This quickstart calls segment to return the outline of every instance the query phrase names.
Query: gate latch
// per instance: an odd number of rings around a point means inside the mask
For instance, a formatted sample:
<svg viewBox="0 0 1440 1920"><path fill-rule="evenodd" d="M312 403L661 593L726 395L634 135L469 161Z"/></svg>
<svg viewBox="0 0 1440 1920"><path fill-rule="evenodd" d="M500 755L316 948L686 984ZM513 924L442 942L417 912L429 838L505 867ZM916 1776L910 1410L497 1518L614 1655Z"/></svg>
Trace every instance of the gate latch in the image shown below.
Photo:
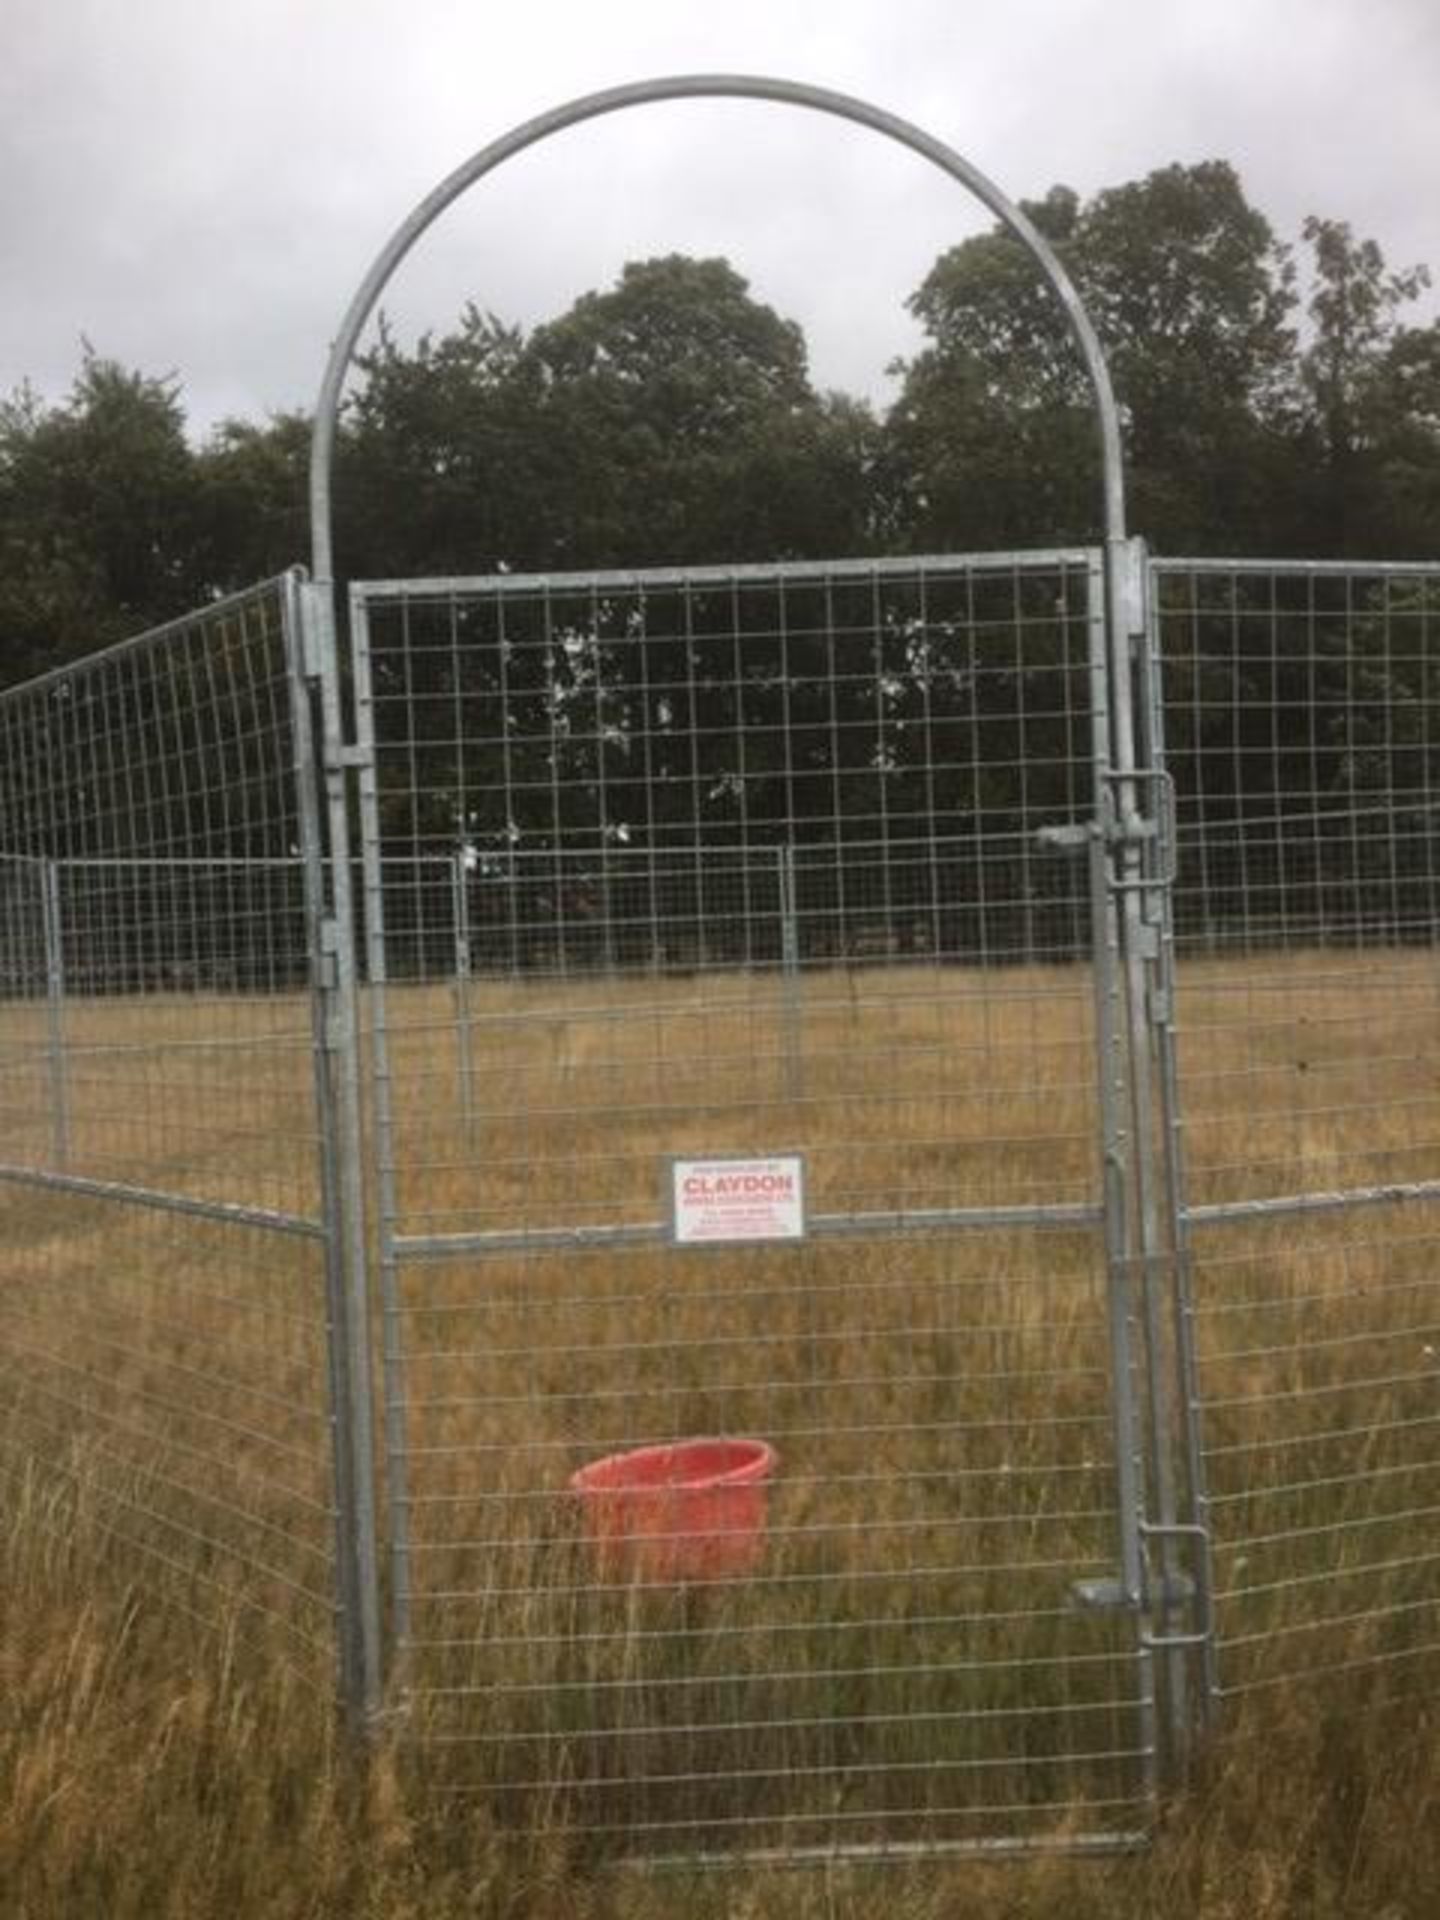
<svg viewBox="0 0 1440 1920"><path fill-rule="evenodd" d="M1127 1593L1123 1581L1116 1577L1083 1580L1073 1583L1070 1589L1072 1604L1083 1611L1120 1611L1141 1612L1185 1607L1195 1599L1196 1584L1188 1574L1177 1572L1167 1577L1149 1578L1145 1596Z"/></svg>
<svg viewBox="0 0 1440 1920"><path fill-rule="evenodd" d="M1036 845L1043 850L1074 854L1082 853L1096 837L1098 830L1093 823L1076 823L1041 827L1035 834Z"/></svg>

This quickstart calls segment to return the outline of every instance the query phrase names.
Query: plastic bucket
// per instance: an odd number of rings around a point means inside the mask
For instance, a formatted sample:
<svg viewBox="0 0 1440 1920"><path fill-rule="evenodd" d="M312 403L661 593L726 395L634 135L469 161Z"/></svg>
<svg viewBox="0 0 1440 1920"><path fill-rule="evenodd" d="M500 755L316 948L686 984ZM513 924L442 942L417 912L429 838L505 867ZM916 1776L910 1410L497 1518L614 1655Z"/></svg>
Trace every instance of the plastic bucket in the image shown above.
<svg viewBox="0 0 1440 1920"><path fill-rule="evenodd" d="M676 1583L740 1578L756 1570L764 1551L768 1488L779 1458L768 1442L744 1438L698 1438L611 1455L591 1463L572 1475L568 1486L579 1498L584 1529L604 1573L652 1581Z"/></svg>

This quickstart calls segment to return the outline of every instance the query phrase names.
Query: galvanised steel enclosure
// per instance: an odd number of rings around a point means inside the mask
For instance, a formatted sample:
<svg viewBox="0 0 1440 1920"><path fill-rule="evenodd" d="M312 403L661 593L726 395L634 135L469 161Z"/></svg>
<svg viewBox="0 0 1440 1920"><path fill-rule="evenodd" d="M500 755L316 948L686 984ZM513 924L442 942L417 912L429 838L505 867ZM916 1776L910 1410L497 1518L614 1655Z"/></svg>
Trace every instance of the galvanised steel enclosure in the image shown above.
<svg viewBox="0 0 1440 1920"><path fill-rule="evenodd" d="M1102 353L1062 268L1017 210L948 146L862 102L785 82L718 76L648 82L571 103L482 149L401 225L351 302L324 379L313 458L314 581L293 573L0 697L0 1202L4 1223L0 1472L70 1527L94 1529L173 1605L236 1623L344 1708L357 1739L384 1721L438 1794L482 1797L503 1826L564 1828L599 1855L697 1860L1136 1846L1209 1721L1234 1698L1363 1675L1372 1689L1432 1672L1440 1553L1435 1212L1440 1186L1436 982L1440 568L1152 559L1126 536L1117 420ZM828 112L902 143L975 194L1034 251L1069 318L1096 397L1105 542L1096 549L354 585L342 662L330 574L329 465L341 388L367 316L407 250L460 193L526 147L600 114L712 94ZM570 1481L597 1458L728 1433L775 1450L759 1549L697 1556L734 1578L653 1578L667 1556L598 1557ZM801 1169L799 1229L681 1244L673 1183L687 1165Z"/></svg>

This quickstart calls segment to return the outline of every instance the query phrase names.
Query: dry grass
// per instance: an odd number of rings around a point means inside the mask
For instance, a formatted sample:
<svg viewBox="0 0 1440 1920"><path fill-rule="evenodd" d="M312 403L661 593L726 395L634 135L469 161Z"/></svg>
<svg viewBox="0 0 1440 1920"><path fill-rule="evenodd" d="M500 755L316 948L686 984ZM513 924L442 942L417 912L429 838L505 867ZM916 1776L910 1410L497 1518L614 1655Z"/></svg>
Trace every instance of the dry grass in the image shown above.
<svg viewBox="0 0 1440 1920"><path fill-rule="evenodd" d="M95 1563L100 1540L72 1515L58 1541L31 1504L7 1507L0 1603L6 1738L0 1745L0 1878L5 1912L19 1920L127 1920L243 1913L273 1920L423 1920L523 1916L528 1920L655 1920L673 1914L833 1920L835 1915L898 1915L907 1920L1084 1920L1148 1920L1170 1914L1209 1920L1429 1920L1440 1867L1440 1786L1434 1709L1424 1700L1381 1713L1353 1694L1320 1711L1295 1698L1266 1701L1212 1754L1192 1795L1168 1817L1150 1854L1123 1860L819 1869L781 1874L746 1868L705 1878L577 1871L561 1844L505 1839L481 1809L442 1812L411 1787L397 1758L383 1747L365 1772L350 1771L325 1710L270 1662L241 1652L227 1626L193 1639L126 1584L122 1567Z"/></svg>
<svg viewBox="0 0 1440 1920"><path fill-rule="evenodd" d="M412 1265L404 1270L415 1597L410 1723L357 1772L336 1740L328 1705L328 1533L319 1255L310 1242L16 1189L8 1193L3 1663L0 1907L41 1920L78 1914L821 1914L1422 1915L1440 1871L1432 1716L1412 1690L1436 1671L1435 1246L1424 1207L1211 1229L1199 1241L1198 1320L1225 1633L1223 1734L1145 1858L650 1879L601 1865L593 1828L673 1821L681 1843L739 1810L752 1836L874 1836L1074 1833L1101 1822L1068 1799L1135 1797L1134 1769L1086 1759L1096 1731L1133 1740L1133 1710L1110 1703L1129 1628L1068 1609L1068 1583L1114 1564L1102 1271L1091 1234L1018 1231L682 1258L658 1250ZM1093 1129L1090 1010L1084 976L1062 970L973 975L931 967L809 981L796 1082L776 982L751 978L476 988L469 1116L456 1069L452 1002L437 989L391 994L397 1222L409 1234L653 1217L663 1153L807 1146L817 1210L1074 1201L1089 1192ZM1199 1200L1419 1179L1436 1168L1433 961L1405 954L1194 963L1183 1000L1190 1156ZM298 1003L157 1001L77 1010L70 1029L76 1170L306 1213L314 1204L307 1117L308 1021ZM557 1491L577 1460L631 1437L718 1430L767 1432L785 1457L765 1575L750 1591L599 1591ZM1 1159L44 1153L42 1066L5 1099ZM975 1761L990 1784L988 1822L956 1812ZM644 1730L684 1704L693 1730L664 1749ZM647 1779L688 1771L725 1776L708 1794Z"/></svg>

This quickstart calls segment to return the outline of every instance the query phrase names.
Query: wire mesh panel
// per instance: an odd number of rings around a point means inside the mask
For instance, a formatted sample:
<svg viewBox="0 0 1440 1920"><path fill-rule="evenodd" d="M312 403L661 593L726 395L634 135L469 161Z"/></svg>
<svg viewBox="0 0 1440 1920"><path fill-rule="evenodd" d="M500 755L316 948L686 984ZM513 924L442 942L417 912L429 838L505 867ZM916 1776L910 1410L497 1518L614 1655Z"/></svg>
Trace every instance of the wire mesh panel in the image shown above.
<svg viewBox="0 0 1440 1920"><path fill-rule="evenodd" d="M18 1134L29 1141L28 1150L63 1164L68 1132L64 1064L64 1010L57 950L56 923L57 878L53 864L37 858L0 854L0 1005L4 1010L4 1048L0 1060L0 1121L12 1142Z"/></svg>
<svg viewBox="0 0 1440 1920"><path fill-rule="evenodd" d="M0 1468L16 1501L21 1485L62 1530L88 1519L123 1567L202 1617L266 1632L309 1680L334 1684L335 1518L328 1396L325 1274L297 727L306 723L296 683L290 582L276 582L0 696L0 1212L5 1311L0 1320Z"/></svg>
<svg viewBox="0 0 1440 1920"><path fill-rule="evenodd" d="M1221 1691L1231 1695L1368 1666L1413 1687L1419 1660L1440 1653L1440 1268L1440 979L1435 964L1440 752L1440 569L1164 562L1155 570L1167 748L1178 801L1178 875L1175 890L1180 1079L1189 1198L1182 1226L1193 1251L1201 1413L1217 1562Z"/></svg>
<svg viewBox="0 0 1440 1920"><path fill-rule="evenodd" d="M580 1846L651 1853L1125 1839L1142 1823L1152 1748L1149 1665L1130 1621L1073 1605L1072 1586L1111 1571L1119 1526L1098 1167L1090 869L1036 834L1094 814L1099 571L1092 555L765 570L367 585L352 598L362 750L374 747L365 808L395 1608L416 1755L440 1793L484 1796L502 1823L567 1828ZM692 1181L723 1180L803 1182L782 1223L728 1229L703 1248L679 1244ZM391 889L427 861L454 863L462 996L444 942L390 942ZM743 1456L743 1488L668 1485ZM661 1474L669 1490L631 1502L639 1472Z"/></svg>

